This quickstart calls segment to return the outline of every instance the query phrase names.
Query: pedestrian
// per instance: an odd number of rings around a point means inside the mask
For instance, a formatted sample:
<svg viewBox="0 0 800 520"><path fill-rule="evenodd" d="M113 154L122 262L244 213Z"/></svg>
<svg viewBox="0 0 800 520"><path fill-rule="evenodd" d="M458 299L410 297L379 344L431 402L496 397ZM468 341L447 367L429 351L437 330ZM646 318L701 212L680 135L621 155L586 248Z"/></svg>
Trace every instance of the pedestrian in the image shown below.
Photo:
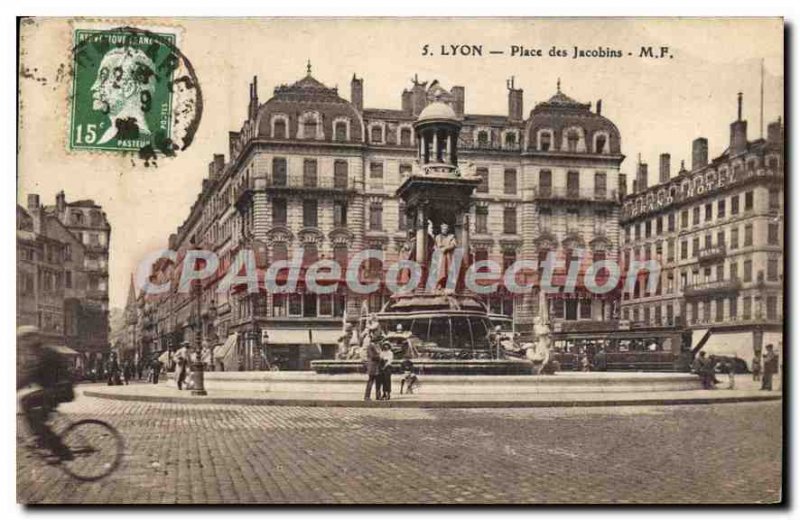
<svg viewBox="0 0 800 520"><path fill-rule="evenodd" d="M735 389L735 384L736 362L736 357L732 360L728 360L726 368L727 368L727 371L729 384L728 389Z"/></svg>
<svg viewBox="0 0 800 520"><path fill-rule="evenodd" d="M381 347L380 357L381 359L381 372L382 392L381 399L386 400L390 400L391 396L392 384L391 378L392 372L392 365L394 357L390 342L384 342Z"/></svg>
<svg viewBox="0 0 800 520"><path fill-rule="evenodd" d="M763 366L763 377L761 389L764 390L773 390L773 376L778 372L778 355L774 352L772 343L765 346L766 352L764 355Z"/></svg>
<svg viewBox="0 0 800 520"><path fill-rule="evenodd" d="M181 350L177 362L177 368L178 372L177 377L177 385L179 390L182 390L186 378L188 365L186 357L186 352L188 349L188 342L183 342Z"/></svg>
<svg viewBox="0 0 800 520"><path fill-rule="evenodd" d="M108 364L107 370L108 380L107 384L110 386L119 385L121 384L120 377L120 369L115 352L112 352L109 359Z"/></svg>
<svg viewBox="0 0 800 520"><path fill-rule="evenodd" d="M709 358L706 355L706 351L701 351L692 363L691 369L699 378L704 389L713 389L713 379L709 379L708 369L710 362Z"/></svg>
<svg viewBox="0 0 800 520"><path fill-rule="evenodd" d="M122 375L123 373L124 384L127 386L132 378L132 369L130 360L126 360L123 364Z"/></svg>
<svg viewBox="0 0 800 520"><path fill-rule="evenodd" d="M753 381L761 381L761 361L760 352L756 352L753 357L752 362L752 375Z"/></svg>
<svg viewBox="0 0 800 520"><path fill-rule="evenodd" d="M595 356L594 365L594 370L603 372L607 370L607 357L606 352L604 346L601 346Z"/></svg>
<svg viewBox="0 0 800 520"><path fill-rule="evenodd" d="M588 354L585 349L581 355L580 363L581 365L581 370L584 372L590 372L591 370L591 364L589 360Z"/></svg>
<svg viewBox="0 0 800 520"><path fill-rule="evenodd" d="M401 381L400 395L404 394L404 389L407 394L413 394L415 389L419 387L418 377L414 372L414 365L410 357L406 357L402 362L401 367L404 373L404 377Z"/></svg>
<svg viewBox="0 0 800 520"><path fill-rule="evenodd" d="M157 357L154 357L152 361L151 366L152 382L157 385L159 381L159 376L162 368L162 364Z"/></svg>
<svg viewBox="0 0 800 520"><path fill-rule="evenodd" d="M368 378L364 396L364 400L370 400L370 396L373 385L376 385L376 399L380 399L381 384L380 375L380 363L381 359L377 341L377 335L376 331L378 327L377 322L372 322L363 336L362 343L362 348L366 355L366 370Z"/></svg>

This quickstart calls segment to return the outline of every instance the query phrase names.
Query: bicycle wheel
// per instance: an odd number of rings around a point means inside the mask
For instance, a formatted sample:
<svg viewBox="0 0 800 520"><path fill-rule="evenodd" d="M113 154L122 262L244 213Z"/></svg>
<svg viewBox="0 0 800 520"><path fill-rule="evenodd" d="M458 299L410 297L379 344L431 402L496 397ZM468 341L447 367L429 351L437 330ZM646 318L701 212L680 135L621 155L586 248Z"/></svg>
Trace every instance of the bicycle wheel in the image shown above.
<svg viewBox="0 0 800 520"><path fill-rule="evenodd" d="M102 421L94 419L84 419L71 424L67 427L61 435L62 442L70 449L74 459L61 461L60 467L73 478L83 481L96 481L112 473L121 463L124 447L124 443L122 437L117 430L110 425Z"/></svg>

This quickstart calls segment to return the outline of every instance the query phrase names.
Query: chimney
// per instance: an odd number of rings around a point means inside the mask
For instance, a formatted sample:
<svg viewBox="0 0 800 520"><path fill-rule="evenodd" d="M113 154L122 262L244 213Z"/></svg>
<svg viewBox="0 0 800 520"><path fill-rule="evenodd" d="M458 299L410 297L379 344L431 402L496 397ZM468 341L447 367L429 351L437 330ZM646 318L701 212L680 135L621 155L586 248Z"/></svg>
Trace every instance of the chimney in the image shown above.
<svg viewBox="0 0 800 520"><path fill-rule="evenodd" d="M708 164L708 139L700 137L693 141L692 148L692 171L700 169L704 167Z"/></svg>
<svg viewBox="0 0 800 520"><path fill-rule="evenodd" d="M38 194L29 194L27 198L28 202L27 203L27 209L31 212L39 211L38 210L40 206L40 199Z"/></svg>
<svg viewBox="0 0 800 520"><path fill-rule="evenodd" d="M236 156L235 149L235 145L239 138L239 132L229 131L229 156L233 160Z"/></svg>
<svg viewBox="0 0 800 520"><path fill-rule="evenodd" d="M213 160L209 164L209 174L208 178L212 180L219 178L224 168L225 160L224 154L213 154Z"/></svg>
<svg viewBox="0 0 800 520"><path fill-rule="evenodd" d="M402 97L401 99L403 112L409 115L413 114L413 93L405 88L402 93Z"/></svg>
<svg viewBox="0 0 800 520"><path fill-rule="evenodd" d="M257 118L259 102L258 103L257 82L257 76L253 76L253 81L250 85L250 95L248 111L248 116L251 121L255 121Z"/></svg>
<svg viewBox="0 0 800 520"><path fill-rule="evenodd" d="M507 81L508 97L508 118L514 121L521 121L523 117L523 90L514 88L514 78L513 76Z"/></svg>
<svg viewBox="0 0 800 520"><path fill-rule="evenodd" d="M618 177L618 185L619 183L618 190L621 198L627 196L627 175L620 173Z"/></svg>
<svg viewBox="0 0 800 520"><path fill-rule="evenodd" d="M740 92L737 97L737 120L730 124L730 151L731 155L737 155L747 150L747 122L742 120L742 93Z"/></svg>
<svg viewBox="0 0 800 520"><path fill-rule="evenodd" d="M597 115L601 115L602 109L602 99L599 99L596 104L596 111Z"/></svg>
<svg viewBox="0 0 800 520"><path fill-rule="evenodd" d="M363 111L363 78L357 78L354 72L351 82L351 93L350 100L351 102L359 112Z"/></svg>
<svg viewBox="0 0 800 520"><path fill-rule="evenodd" d="M458 117L464 117L465 101L465 88L462 86L453 86L450 92L454 98L452 107L454 111Z"/></svg>
<svg viewBox="0 0 800 520"><path fill-rule="evenodd" d="M60 216L65 212L66 206L65 196L65 192L62 190L56 194L56 203L57 212Z"/></svg>
<svg viewBox="0 0 800 520"><path fill-rule="evenodd" d="M648 176L648 167L647 163L638 162L637 170L637 174L636 181L637 191L643 191L647 189L648 183L647 174Z"/></svg>
<svg viewBox="0 0 800 520"><path fill-rule="evenodd" d="M783 128L782 123L780 118L776 121L768 124L767 129L767 141L772 144L782 144L784 139L783 132Z"/></svg>
<svg viewBox="0 0 800 520"><path fill-rule="evenodd" d="M662 153L660 156L659 171L659 183L665 183L669 181L670 177L670 154L666 153Z"/></svg>

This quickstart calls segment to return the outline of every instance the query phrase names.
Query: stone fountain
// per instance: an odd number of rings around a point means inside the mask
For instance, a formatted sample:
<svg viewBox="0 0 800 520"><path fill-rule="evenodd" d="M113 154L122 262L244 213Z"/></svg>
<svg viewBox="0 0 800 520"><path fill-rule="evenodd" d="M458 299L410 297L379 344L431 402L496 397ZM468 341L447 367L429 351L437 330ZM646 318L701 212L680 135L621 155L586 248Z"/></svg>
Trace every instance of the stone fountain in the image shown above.
<svg viewBox="0 0 800 520"><path fill-rule="evenodd" d="M434 101L423 110L414 126L419 148L419 172L409 176L398 189L396 195L405 202L407 221L414 226L403 252L406 258L423 267L418 283L405 279L407 291L394 294L381 311L374 316L385 333L384 339L393 345L396 363L405 358L411 359L417 371L427 374L478 375L515 375L532 373L532 363L529 359L507 358L495 339L486 308L477 296L464 289L463 277L472 260L469 255L469 213L473 191L481 182L480 178L462 174L458 167L457 145L461 124L450 106L440 101ZM312 361L313 371L322 374L358 373L364 369L362 361L352 354L346 359Z"/></svg>

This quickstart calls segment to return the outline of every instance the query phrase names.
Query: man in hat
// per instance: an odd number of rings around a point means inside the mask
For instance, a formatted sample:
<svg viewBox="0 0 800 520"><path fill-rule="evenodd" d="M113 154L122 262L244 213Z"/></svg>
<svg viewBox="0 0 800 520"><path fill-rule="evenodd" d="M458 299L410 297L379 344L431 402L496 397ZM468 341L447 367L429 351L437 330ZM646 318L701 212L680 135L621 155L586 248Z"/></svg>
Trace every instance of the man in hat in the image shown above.
<svg viewBox="0 0 800 520"><path fill-rule="evenodd" d="M363 400L370 400L370 395L374 384L376 388L376 399L380 399L382 387L381 370L381 358L378 340L379 325L377 321L370 321L362 341L362 348L366 354L366 368L368 379Z"/></svg>
<svg viewBox="0 0 800 520"><path fill-rule="evenodd" d="M762 390L773 390L773 375L777 373L778 369L778 355L774 352L772 343L765 346L766 351L764 355L763 368Z"/></svg>

